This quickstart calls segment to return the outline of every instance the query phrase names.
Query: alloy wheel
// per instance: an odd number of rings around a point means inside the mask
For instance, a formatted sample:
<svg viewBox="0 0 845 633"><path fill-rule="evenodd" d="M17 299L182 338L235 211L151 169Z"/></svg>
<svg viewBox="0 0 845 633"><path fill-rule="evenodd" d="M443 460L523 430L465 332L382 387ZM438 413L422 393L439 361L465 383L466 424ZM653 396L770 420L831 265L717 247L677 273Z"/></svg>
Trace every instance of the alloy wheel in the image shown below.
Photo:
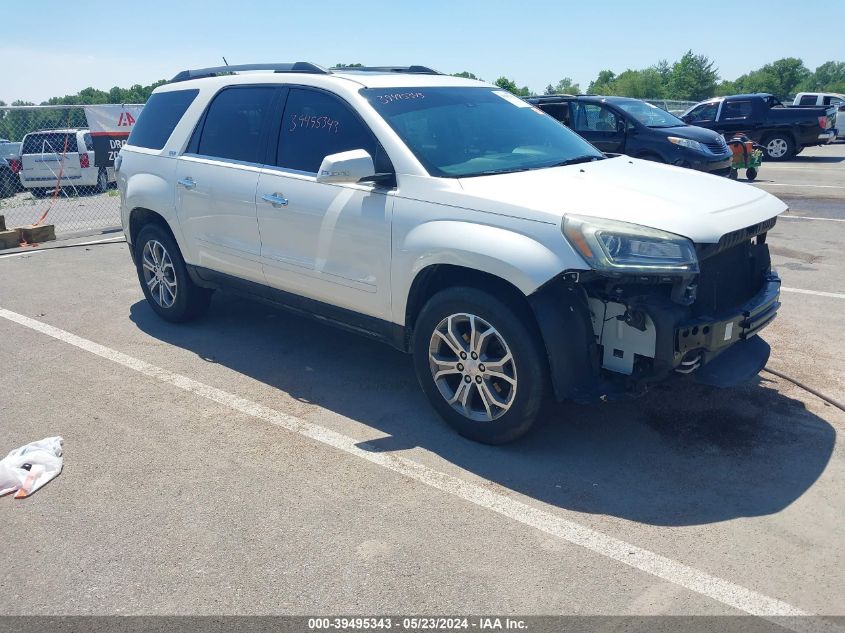
<svg viewBox="0 0 845 633"><path fill-rule="evenodd" d="M517 389L517 374L513 356L507 343L501 333L485 320L472 314L458 313L444 318L432 332L429 347L429 364L433 380L441 395L452 408L465 417L480 422L491 422L505 414L513 404Z"/></svg>
<svg viewBox="0 0 845 633"><path fill-rule="evenodd" d="M779 138L774 138L769 141L766 147L768 155L772 158L780 158L787 154L788 146L786 140Z"/></svg>
<svg viewBox="0 0 845 633"><path fill-rule="evenodd" d="M156 240L149 240L144 246L142 254L142 263L144 279L151 296L156 303L163 308L168 308L172 307L176 299L178 289L175 271L171 258L164 246Z"/></svg>

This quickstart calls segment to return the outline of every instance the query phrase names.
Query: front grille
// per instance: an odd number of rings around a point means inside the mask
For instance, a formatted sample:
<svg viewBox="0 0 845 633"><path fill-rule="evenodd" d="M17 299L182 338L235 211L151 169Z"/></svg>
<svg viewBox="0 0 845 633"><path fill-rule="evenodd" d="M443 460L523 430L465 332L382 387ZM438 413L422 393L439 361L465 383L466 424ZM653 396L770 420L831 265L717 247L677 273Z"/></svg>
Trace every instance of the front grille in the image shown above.
<svg viewBox="0 0 845 633"><path fill-rule="evenodd" d="M719 137L719 139L715 141L703 143L712 153L717 154L724 154L727 150L727 145L723 137Z"/></svg>
<svg viewBox="0 0 845 633"><path fill-rule="evenodd" d="M766 274L770 267L770 259L768 247L765 243L757 243L747 238L739 244L735 244L701 261L696 300L692 306L693 316L714 315L737 308L753 297L763 286Z"/></svg>

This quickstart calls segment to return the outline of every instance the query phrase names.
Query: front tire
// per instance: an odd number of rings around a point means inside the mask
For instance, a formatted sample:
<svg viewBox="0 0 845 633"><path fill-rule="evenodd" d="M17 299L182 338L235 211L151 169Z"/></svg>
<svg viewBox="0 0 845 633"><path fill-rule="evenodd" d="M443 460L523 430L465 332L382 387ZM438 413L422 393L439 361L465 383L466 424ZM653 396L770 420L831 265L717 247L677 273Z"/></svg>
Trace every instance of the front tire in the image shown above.
<svg viewBox="0 0 845 633"><path fill-rule="evenodd" d="M507 305L491 295L473 288L460 287L440 291L428 301L420 313L414 329L414 364L419 382L430 403L443 419L465 437L485 444L503 444L524 435L535 423L545 397L548 369L537 335L530 327L532 317L527 308L518 314Z"/></svg>
<svg viewBox="0 0 845 633"><path fill-rule="evenodd" d="M185 322L195 319L206 311L210 302L212 291L194 284L189 275L183 258L176 242L169 231L158 224L147 224L138 234L134 247L137 274L144 294L151 308L162 318L171 322Z"/></svg>
<svg viewBox="0 0 845 633"><path fill-rule="evenodd" d="M782 161L792 159L796 154L796 148L792 137L786 134L774 134L767 137L763 143L765 156L770 160L777 161Z"/></svg>
<svg viewBox="0 0 845 633"><path fill-rule="evenodd" d="M757 177L758 173L756 169L754 168L748 168L746 171L746 178L749 182L753 182Z"/></svg>

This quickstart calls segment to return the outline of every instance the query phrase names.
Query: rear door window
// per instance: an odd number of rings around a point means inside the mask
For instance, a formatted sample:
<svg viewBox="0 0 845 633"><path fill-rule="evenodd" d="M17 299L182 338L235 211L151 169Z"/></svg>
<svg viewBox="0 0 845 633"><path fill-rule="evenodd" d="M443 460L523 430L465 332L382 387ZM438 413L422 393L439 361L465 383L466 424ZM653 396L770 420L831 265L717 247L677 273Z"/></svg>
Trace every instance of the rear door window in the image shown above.
<svg viewBox="0 0 845 633"><path fill-rule="evenodd" d="M157 93L152 95L146 103L133 128L127 141L128 145L152 149L162 149L185 112L200 91L193 89Z"/></svg>
<svg viewBox="0 0 845 633"><path fill-rule="evenodd" d="M585 103L578 103L575 108L574 117L574 129L579 132L617 132L617 118L614 112L601 105Z"/></svg>
<svg viewBox="0 0 845 633"><path fill-rule="evenodd" d="M202 126L196 151L198 155L251 163L263 163L266 139L266 128L273 99L277 91L276 87L264 86L226 88L216 96L209 107Z"/></svg>
<svg viewBox="0 0 845 633"><path fill-rule="evenodd" d="M729 101L724 103L722 115L722 120L727 120L746 119L752 115L753 109L751 101Z"/></svg>
<svg viewBox="0 0 845 633"><path fill-rule="evenodd" d="M539 108L557 120L568 126L570 125L570 107L569 103L552 103L548 104L541 104Z"/></svg>
<svg viewBox="0 0 845 633"><path fill-rule="evenodd" d="M284 111L275 165L288 169L316 174L325 156L356 149L366 150L373 158L377 173L390 173L392 169L375 137L348 105L332 95L318 90L295 88L290 91Z"/></svg>
<svg viewBox="0 0 845 633"><path fill-rule="evenodd" d="M77 134L74 130L69 132L47 132L27 135L24 140L21 151L22 154L31 154L54 153L58 154L69 153L74 153L78 151L77 140Z"/></svg>

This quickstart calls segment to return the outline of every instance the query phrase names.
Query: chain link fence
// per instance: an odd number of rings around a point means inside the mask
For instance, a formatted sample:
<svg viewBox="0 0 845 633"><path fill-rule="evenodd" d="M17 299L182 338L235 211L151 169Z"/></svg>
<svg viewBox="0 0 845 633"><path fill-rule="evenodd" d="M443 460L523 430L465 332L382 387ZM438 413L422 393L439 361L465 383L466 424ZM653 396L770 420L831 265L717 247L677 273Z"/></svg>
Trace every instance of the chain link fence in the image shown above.
<svg viewBox="0 0 845 633"><path fill-rule="evenodd" d="M15 227L37 223L54 224L57 234L114 228L120 226L119 201L113 167L102 166L102 161L95 158L94 143L88 129L84 106L1 106L0 111L0 215L5 216L6 226ZM109 152L112 163L121 143L114 143Z"/></svg>

